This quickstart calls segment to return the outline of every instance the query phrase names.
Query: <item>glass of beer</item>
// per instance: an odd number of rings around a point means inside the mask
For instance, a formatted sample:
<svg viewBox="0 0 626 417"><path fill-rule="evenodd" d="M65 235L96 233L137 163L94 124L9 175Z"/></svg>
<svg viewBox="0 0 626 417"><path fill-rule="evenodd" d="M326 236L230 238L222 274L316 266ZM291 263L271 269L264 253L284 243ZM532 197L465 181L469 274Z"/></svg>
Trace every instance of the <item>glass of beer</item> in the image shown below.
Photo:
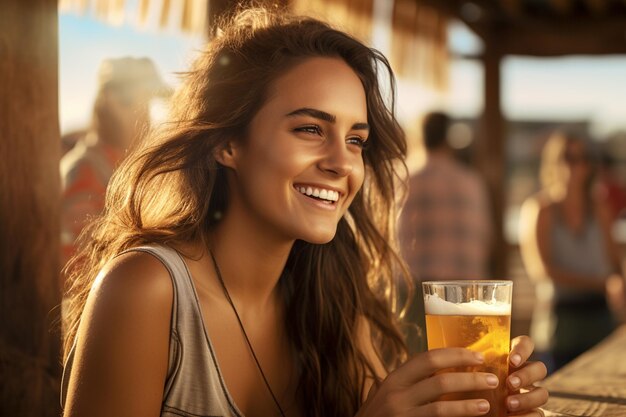
<svg viewBox="0 0 626 417"><path fill-rule="evenodd" d="M487 372L496 375L499 380L498 388L490 390L449 394L442 396L441 400L486 399L490 404L490 410L486 417L506 417L505 399L508 393L505 382L508 375L508 356L510 348L510 337L512 281L431 281L422 283L424 296L428 349L452 347L463 347L476 352L481 352L485 358L483 365L477 366L448 369L441 372Z"/></svg>

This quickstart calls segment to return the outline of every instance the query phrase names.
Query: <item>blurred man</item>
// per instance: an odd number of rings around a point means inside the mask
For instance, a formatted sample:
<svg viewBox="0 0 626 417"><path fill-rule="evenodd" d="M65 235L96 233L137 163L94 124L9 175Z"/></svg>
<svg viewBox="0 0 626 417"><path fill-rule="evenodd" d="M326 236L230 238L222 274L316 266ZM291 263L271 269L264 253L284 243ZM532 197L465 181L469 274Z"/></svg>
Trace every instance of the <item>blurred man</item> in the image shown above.
<svg viewBox="0 0 626 417"><path fill-rule="evenodd" d="M491 231L490 214L485 184L475 172L456 160L452 148L448 145L449 117L440 112L434 112L425 116L422 128L422 136L427 156L426 164L410 178L408 197L400 219L399 237L402 253L410 268L415 284L414 302L407 319L424 329L424 311L421 286L422 281L440 280L485 279L489 278L487 270ZM425 348L424 340L420 341L409 335L410 348L420 350Z"/></svg>
<svg viewBox="0 0 626 417"><path fill-rule="evenodd" d="M98 77L99 88L94 105L91 127L69 152L61 159L62 194L62 214L61 225L62 261L64 265L74 253L76 239L89 218L100 214L104 207L105 190L113 171L121 161L134 140L139 137L141 131L149 127L149 107L151 99L158 97L166 97L171 94L171 90L161 79L152 61L147 58L124 57L104 60L100 67Z"/></svg>

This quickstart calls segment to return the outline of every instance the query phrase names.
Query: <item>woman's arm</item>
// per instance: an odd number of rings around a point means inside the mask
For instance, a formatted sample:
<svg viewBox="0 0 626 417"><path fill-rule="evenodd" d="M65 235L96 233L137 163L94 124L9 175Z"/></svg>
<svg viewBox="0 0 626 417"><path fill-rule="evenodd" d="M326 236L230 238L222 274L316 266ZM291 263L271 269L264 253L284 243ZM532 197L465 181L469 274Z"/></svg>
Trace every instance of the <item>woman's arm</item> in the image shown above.
<svg viewBox="0 0 626 417"><path fill-rule="evenodd" d="M173 290L168 271L157 259L146 253L133 252L116 258L100 273L88 297L78 329L74 361L68 388L65 417L131 416L136 417L158 416L160 412L168 362L169 337Z"/></svg>
<svg viewBox="0 0 626 417"><path fill-rule="evenodd" d="M548 275L539 252L537 231L538 217L542 205L540 196L535 196L527 199L522 205L520 211L519 228L519 245L525 268L531 280L538 282L548 279Z"/></svg>

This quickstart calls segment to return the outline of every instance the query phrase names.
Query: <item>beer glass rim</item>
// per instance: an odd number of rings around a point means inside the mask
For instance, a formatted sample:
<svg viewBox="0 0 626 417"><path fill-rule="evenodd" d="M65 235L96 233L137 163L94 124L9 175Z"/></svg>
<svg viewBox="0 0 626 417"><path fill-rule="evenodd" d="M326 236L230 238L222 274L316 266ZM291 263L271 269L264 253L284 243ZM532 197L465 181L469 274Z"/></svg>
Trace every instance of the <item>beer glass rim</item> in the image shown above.
<svg viewBox="0 0 626 417"><path fill-rule="evenodd" d="M513 280L446 280L444 281L423 281L421 285L431 285L454 286L463 286L476 285L505 286L509 286L513 284Z"/></svg>

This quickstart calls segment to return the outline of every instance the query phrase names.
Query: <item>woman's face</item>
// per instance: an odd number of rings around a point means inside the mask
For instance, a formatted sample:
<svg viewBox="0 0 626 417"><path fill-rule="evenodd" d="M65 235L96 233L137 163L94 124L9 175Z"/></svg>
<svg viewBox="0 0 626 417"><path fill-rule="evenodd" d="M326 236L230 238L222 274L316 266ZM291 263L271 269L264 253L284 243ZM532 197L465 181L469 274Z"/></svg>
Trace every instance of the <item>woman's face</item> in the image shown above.
<svg viewBox="0 0 626 417"><path fill-rule="evenodd" d="M591 167L588 154L585 145L580 142L571 142L567 145L564 157L565 163L569 169L569 180L578 183L582 183L586 181L591 172Z"/></svg>
<svg viewBox="0 0 626 417"><path fill-rule="evenodd" d="M103 104L99 114L101 126L101 134L104 133L106 137L101 139L122 150L128 149L139 134L150 122L149 111L149 101L150 97L148 93L145 89L138 86L124 86L116 89L110 89L102 92Z"/></svg>
<svg viewBox="0 0 626 417"><path fill-rule="evenodd" d="M366 96L361 81L352 69L342 59L315 57L301 62L276 80L269 89L268 99L252 120L245 140L233 143L227 165L232 168L229 215L237 214L251 227L287 240L301 239L313 243L326 243L334 237L337 225L363 183L364 171L362 147L368 136Z"/></svg>

